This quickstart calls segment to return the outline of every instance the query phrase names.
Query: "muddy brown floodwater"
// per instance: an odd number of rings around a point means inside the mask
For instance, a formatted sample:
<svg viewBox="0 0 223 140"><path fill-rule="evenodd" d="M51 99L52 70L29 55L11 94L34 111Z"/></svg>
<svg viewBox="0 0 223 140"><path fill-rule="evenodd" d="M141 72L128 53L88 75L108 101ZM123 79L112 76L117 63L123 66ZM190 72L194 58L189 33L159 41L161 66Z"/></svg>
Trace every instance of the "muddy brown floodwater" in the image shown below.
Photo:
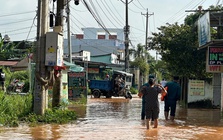
<svg viewBox="0 0 223 140"><path fill-rule="evenodd" d="M176 119L174 123L169 122L164 120L164 112L163 114L164 103L160 101L160 114L159 125L157 129L146 130L145 122L140 120L141 104L141 99L136 97L131 100L120 98L104 99L106 98L96 99L88 97L88 102L86 107L70 107L70 109L75 110L79 114L79 118L76 123L72 124L54 125L43 125L35 127L29 127L25 125L20 126L15 128L8 128L0 127L0 139L21 140L31 139L40 140L223 140L223 121L220 110L200 109L183 109L178 107L176 114Z"/></svg>

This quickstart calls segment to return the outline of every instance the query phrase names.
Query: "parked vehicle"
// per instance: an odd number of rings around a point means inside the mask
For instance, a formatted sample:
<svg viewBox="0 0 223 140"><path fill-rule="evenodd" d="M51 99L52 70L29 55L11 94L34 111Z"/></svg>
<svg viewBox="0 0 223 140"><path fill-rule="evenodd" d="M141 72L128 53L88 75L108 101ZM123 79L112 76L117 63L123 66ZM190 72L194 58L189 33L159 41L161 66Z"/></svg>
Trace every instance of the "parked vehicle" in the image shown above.
<svg viewBox="0 0 223 140"><path fill-rule="evenodd" d="M89 85L89 87L94 98L100 98L100 96L106 96L106 98L110 98L113 96L117 97L122 96L126 98L130 98L131 100L132 96L130 90L131 85L132 87L132 80L133 74L122 71L120 71L114 70L113 73L112 78L109 80L90 80ZM120 81L117 85L117 81L118 77L122 79Z"/></svg>
<svg viewBox="0 0 223 140"><path fill-rule="evenodd" d="M12 81L7 88L7 93L11 93L9 92L16 93L21 93L23 90L23 86L24 88L25 83L16 79L13 79Z"/></svg>

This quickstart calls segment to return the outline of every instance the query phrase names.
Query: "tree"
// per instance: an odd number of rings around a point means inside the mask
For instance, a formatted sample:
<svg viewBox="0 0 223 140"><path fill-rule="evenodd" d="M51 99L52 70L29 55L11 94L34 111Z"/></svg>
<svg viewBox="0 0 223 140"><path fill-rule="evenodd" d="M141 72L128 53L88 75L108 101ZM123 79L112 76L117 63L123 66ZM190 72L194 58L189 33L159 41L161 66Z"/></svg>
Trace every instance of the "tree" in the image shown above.
<svg viewBox="0 0 223 140"><path fill-rule="evenodd" d="M136 59L132 62L130 62L130 66L133 67L138 67L140 71L140 75L144 75L148 74L149 70L149 66L147 62L146 63L145 59L139 57L135 58Z"/></svg>
<svg viewBox="0 0 223 140"><path fill-rule="evenodd" d="M136 50L132 49L128 50L130 51L129 54L134 56L135 60L132 62L130 62L130 66L133 67L138 67L140 71L140 75L147 75L149 72L149 67L148 62L144 61L146 60L145 57L145 53L149 53L146 51L145 52L144 46L140 44L138 44Z"/></svg>
<svg viewBox="0 0 223 140"><path fill-rule="evenodd" d="M198 78L202 78L207 76L205 69L206 50L197 50L198 44L198 38L196 32L194 33L193 27L188 25L184 25L184 24L179 25L176 23L174 24L166 24L166 26L162 26L157 29L161 32L157 33L153 33L154 36L152 40L153 40L153 45L154 49L158 50L160 53L162 57L162 62L163 60L166 64L166 68L168 72L169 71L171 75L178 75L183 77Z"/></svg>
<svg viewBox="0 0 223 140"><path fill-rule="evenodd" d="M27 54L32 52L32 48L33 44L32 42L22 41L15 42L5 41L4 38L3 39L0 33L0 60L2 60L2 61L16 58L18 59L22 59L28 56L27 55Z"/></svg>
<svg viewBox="0 0 223 140"><path fill-rule="evenodd" d="M134 56L134 58L141 57L139 58L144 58L146 52L147 54L149 53L145 51L144 46L142 44L138 44L136 50L134 49L129 49L129 54Z"/></svg>

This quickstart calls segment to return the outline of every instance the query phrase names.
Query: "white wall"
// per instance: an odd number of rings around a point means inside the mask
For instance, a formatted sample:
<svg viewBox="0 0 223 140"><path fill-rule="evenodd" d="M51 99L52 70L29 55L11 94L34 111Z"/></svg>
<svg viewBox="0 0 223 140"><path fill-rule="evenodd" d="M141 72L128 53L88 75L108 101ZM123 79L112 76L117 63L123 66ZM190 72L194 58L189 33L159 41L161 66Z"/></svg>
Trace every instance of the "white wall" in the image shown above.
<svg viewBox="0 0 223 140"><path fill-rule="evenodd" d="M213 101L213 87L211 82L210 84L206 82L204 84L204 95L190 95L188 92L188 103L195 102L200 100L209 99ZM189 88L188 86L188 90L189 92ZM189 81L190 83L190 80ZM189 83L188 84L189 86Z"/></svg>

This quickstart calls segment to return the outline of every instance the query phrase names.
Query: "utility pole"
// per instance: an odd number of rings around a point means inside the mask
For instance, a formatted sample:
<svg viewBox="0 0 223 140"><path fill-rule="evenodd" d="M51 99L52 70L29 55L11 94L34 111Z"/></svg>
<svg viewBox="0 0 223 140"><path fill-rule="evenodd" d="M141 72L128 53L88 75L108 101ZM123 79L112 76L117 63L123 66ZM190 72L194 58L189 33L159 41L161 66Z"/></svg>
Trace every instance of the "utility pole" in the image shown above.
<svg viewBox="0 0 223 140"><path fill-rule="evenodd" d="M67 31L68 45L69 53L69 57L68 58L70 59L68 59L71 64L72 62L72 49L71 40L70 25L70 11L69 4L69 0L67 0L67 10L66 8L67 16Z"/></svg>
<svg viewBox="0 0 223 140"><path fill-rule="evenodd" d="M129 3L128 0L126 0L125 4L126 8L126 24L124 28L125 38L125 71L128 72L129 72L129 36L128 38L129 32L129 28L130 28L128 24L128 4L132 2L134 0L131 0ZM122 2L124 3L123 0Z"/></svg>
<svg viewBox="0 0 223 140"><path fill-rule="evenodd" d="M154 15L152 14L148 14L148 7L147 10L146 14L141 13L141 15L147 16L146 17L146 31L145 44L145 51L146 49L145 58L147 64L148 62L147 63L148 60L147 59L148 55L147 57L147 52L149 48L148 43L148 20L149 16Z"/></svg>
<svg viewBox="0 0 223 140"><path fill-rule="evenodd" d="M62 77L61 70L55 70L57 71L56 74L54 70L54 72L55 84L54 82L53 89L53 94L52 105L53 109L55 107L59 107L60 103L60 99L61 99L60 95L61 95ZM65 3L65 0L57 0L57 9L55 24L55 28L54 26L55 32L58 32L59 34L63 34L63 20L64 22L63 17L64 19L63 15Z"/></svg>
<svg viewBox="0 0 223 140"><path fill-rule="evenodd" d="M38 0L38 10L37 33L37 43L36 62L35 80L34 93L34 113L39 115L43 115L45 112L46 107L47 109L48 103L48 91L47 87L48 81L45 79L48 79L49 73L47 70L45 66L45 52L46 44L45 46L46 35L46 31L47 33L49 28L48 21L48 8L49 0Z"/></svg>

